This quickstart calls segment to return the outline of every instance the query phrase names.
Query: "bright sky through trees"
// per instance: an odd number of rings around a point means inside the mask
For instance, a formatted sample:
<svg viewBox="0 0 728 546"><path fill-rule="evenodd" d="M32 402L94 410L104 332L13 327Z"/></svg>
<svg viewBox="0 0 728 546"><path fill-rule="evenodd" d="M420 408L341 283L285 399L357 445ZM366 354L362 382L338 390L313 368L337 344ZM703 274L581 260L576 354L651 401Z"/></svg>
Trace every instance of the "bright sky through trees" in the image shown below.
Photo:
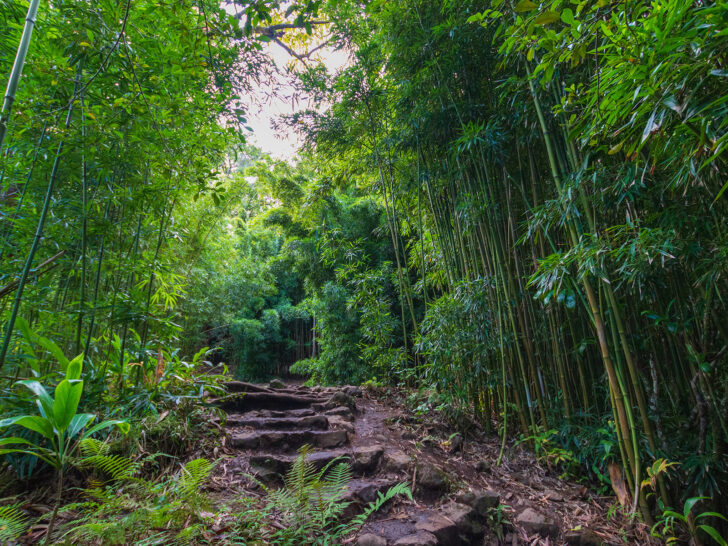
<svg viewBox="0 0 728 546"><path fill-rule="evenodd" d="M297 102L292 98L293 89L290 83L290 76L286 72L286 65L291 63L292 58L284 49L273 43L267 43L265 49L281 73L275 76L274 85L270 82L261 83L255 86L254 92L249 98L248 126L254 131L247 136L249 142L275 158L289 160L295 156L302 143L300 137L287 127L272 128L276 118L310 107L316 106L306 101ZM317 56L323 61L329 72L335 72L346 65L348 57L345 51L335 51L324 47ZM318 110L326 105L317 105Z"/></svg>

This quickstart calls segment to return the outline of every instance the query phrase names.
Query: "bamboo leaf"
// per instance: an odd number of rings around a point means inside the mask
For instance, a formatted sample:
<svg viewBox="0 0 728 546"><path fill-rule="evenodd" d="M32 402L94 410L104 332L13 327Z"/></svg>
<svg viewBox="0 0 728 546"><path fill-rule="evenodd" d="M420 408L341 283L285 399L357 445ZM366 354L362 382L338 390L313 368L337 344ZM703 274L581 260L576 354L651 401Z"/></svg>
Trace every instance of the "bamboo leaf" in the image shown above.
<svg viewBox="0 0 728 546"><path fill-rule="evenodd" d="M560 20L560 16L559 12L551 11L546 11L537 16L535 20L534 19L534 24L539 25L546 25L554 22Z"/></svg>
<svg viewBox="0 0 728 546"><path fill-rule="evenodd" d="M518 13L531 11L537 8L539 6L530 0L520 0L516 5L514 9Z"/></svg>

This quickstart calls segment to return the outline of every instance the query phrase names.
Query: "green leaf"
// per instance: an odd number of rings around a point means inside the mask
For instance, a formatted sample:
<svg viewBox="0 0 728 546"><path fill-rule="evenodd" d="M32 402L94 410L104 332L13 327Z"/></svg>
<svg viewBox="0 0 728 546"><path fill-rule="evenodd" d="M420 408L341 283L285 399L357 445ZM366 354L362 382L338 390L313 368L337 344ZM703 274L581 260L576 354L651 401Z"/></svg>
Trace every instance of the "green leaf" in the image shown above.
<svg viewBox="0 0 728 546"><path fill-rule="evenodd" d="M722 538L716 529L711 526L707 525L698 525L698 528L702 530L712 537L716 541L719 546L728 546L728 544L725 539Z"/></svg>
<svg viewBox="0 0 728 546"><path fill-rule="evenodd" d="M37 416L29 416L25 415L6 419L0 421L0 429L13 425L17 425L38 433L51 440L54 436L52 424L46 418Z"/></svg>
<svg viewBox="0 0 728 546"><path fill-rule="evenodd" d="M93 434L104 429L111 427L116 425L119 430L124 434L128 433L130 426L127 421L121 420L106 420L96 425L83 434L81 440L89 437Z"/></svg>
<svg viewBox="0 0 728 546"><path fill-rule="evenodd" d="M715 517L725 520L723 521L728 521L728 518L727 518L723 515L717 512L707 511L709 512L703 512L701 513L695 518L696 520L700 518L707 517Z"/></svg>
<svg viewBox="0 0 728 546"><path fill-rule="evenodd" d="M567 8L566 8L562 11L561 16L561 20L565 23L571 26L573 26L575 22L573 13L571 9Z"/></svg>
<svg viewBox="0 0 728 546"><path fill-rule="evenodd" d="M683 513L685 518L687 519L695 504L702 500L704 500L708 497L700 496L702 497L693 497L686 500L684 505L684 509Z"/></svg>
<svg viewBox="0 0 728 546"><path fill-rule="evenodd" d="M70 361L66 369L66 379L73 380L77 380L81 378L82 369L84 356L84 353L81 353Z"/></svg>
<svg viewBox="0 0 728 546"><path fill-rule="evenodd" d="M17 444L26 445L30 446L34 448L39 448L41 447L32 442L26 439L19 437L7 437L3 438L0 438L0 446L7 445L12 445Z"/></svg>
<svg viewBox="0 0 728 546"><path fill-rule="evenodd" d="M56 428L60 431L64 431L68 427L76 412L83 390L83 381L76 380L71 381L65 379L56 387L55 394L55 398L53 406L53 412Z"/></svg>
<svg viewBox="0 0 728 546"><path fill-rule="evenodd" d="M59 363L62 371L64 372L69 362L68 359L58 345L50 339L33 332L32 334L33 340L36 343L47 350Z"/></svg>
<svg viewBox="0 0 728 546"><path fill-rule="evenodd" d="M53 467L58 467L59 465L57 460L50 451L32 444L30 445L35 448L35 450L12 448L6 448L0 449L0 455L15 453L19 453L34 456L46 462ZM2 440L0 440L0 445L2 445Z"/></svg>
<svg viewBox="0 0 728 546"><path fill-rule="evenodd" d="M84 414L76 414L71 421L67 429L67 433L70 438L74 437L84 428L92 421L96 418L96 415L88 413Z"/></svg>
<svg viewBox="0 0 728 546"><path fill-rule="evenodd" d="M19 384L24 386L33 392L37 398L36 402L43 417L50 418L53 416L53 400L41 383L35 380L23 380L16 382Z"/></svg>
<svg viewBox="0 0 728 546"><path fill-rule="evenodd" d="M535 24L540 25L544 25L552 23L559 20L560 16L559 12L547 11L540 14L534 21Z"/></svg>
<svg viewBox="0 0 728 546"><path fill-rule="evenodd" d="M515 12L527 12L535 9L539 6L533 2L529 0L520 0L515 7Z"/></svg>

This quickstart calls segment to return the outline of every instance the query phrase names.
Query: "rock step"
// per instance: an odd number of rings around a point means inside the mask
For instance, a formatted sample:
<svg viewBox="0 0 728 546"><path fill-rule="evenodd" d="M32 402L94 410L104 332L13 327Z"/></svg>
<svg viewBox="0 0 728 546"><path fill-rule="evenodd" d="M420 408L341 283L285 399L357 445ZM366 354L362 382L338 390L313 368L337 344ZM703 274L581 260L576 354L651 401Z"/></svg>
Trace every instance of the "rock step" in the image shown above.
<svg viewBox="0 0 728 546"><path fill-rule="evenodd" d="M311 411L312 415L297 417L296 416L290 417L277 416L273 417L249 417L245 414L241 415L232 415L228 417L227 426L248 427L256 429L279 430L298 430L302 429L313 430L326 430L329 425L327 417L320 415L314 415Z"/></svg>
<svg viewBox="0 0 728 546"><path fill-rule="evenodd" d="M346 431L342 430L288 430L278 431L260 430L255 432L233 434L231 438L231 446L240 449L268 449L275 448L284 451L295 449L307 444L316 447L325 449L339 447L347 443L348 439Z"/></svg>
<svg viewBox="0 0 728 546"><path fill-rule="evenodd" d="M351 464L353 474L357 476L367 475L375 472L384 452L383 447L378 445L356 448L348 450L344 449L314 452L308 455L307 460L319 469L340 457ZM298 455L289 455L277 453L269 454L255 454L250 457L250 466L252 472L262 479L273 479L277 476L283 476L289 469L296 459Z"/></svg>
<svg viewBox="0 0 728 546"><path fill-rule="evenodd" d="M226 411L230 411L240 413L263 409L274 410L286 410L306 408L311 408L313 404L320 404L324 402L326 398L316 396L271 392L247 392L239 395L227 396L213 401L216 405Z"/></svg>
<svg viewBox="0 0 728 546"><path fill-rule="evenodd" d="M363 529L359 544L375 544L374 537L379 538L379 543L400 546L421 545L434 546L456 546L481 544L485 528L486 515L468 505L456 502L451 502L437 509L429 508L419 510L412 508L401 517L384 519L367 523Z"/></svg>

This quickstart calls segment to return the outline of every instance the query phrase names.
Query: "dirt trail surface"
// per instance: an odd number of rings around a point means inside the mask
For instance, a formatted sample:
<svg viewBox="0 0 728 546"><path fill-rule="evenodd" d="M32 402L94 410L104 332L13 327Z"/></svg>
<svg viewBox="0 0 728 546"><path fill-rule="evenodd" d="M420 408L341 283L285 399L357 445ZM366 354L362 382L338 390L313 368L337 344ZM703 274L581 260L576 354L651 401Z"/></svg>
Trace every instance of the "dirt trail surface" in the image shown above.
<svg viewBox="0 0 728 546"><path fill-rule="evenodd" d="M251 474L265 482L276 483L296 458L296 450L306 443L316 448L309 460L322 465L341 455L349 458L354 476L348 495L355 509L375 500L377 493L405 480L413 486L414 500L398 498L374 515L352 542L361 546L543 544L595 545L620 543L615 522L607 522L605 515L612 500L594 496L585 487L558 479L520 448L510 448L501 466L495 466L500 443L495 436L477 435L464 441L460 435L438 434L437 426L415 418L394 402L392 393L375 393L355 387L327 388L273 383L276 388L231 381L228 391L235 393L217 403L228 413L225 451L229 456L219 467L215 481L228 490L243 489L255 495L255 484L245 474Z"/></svg>

